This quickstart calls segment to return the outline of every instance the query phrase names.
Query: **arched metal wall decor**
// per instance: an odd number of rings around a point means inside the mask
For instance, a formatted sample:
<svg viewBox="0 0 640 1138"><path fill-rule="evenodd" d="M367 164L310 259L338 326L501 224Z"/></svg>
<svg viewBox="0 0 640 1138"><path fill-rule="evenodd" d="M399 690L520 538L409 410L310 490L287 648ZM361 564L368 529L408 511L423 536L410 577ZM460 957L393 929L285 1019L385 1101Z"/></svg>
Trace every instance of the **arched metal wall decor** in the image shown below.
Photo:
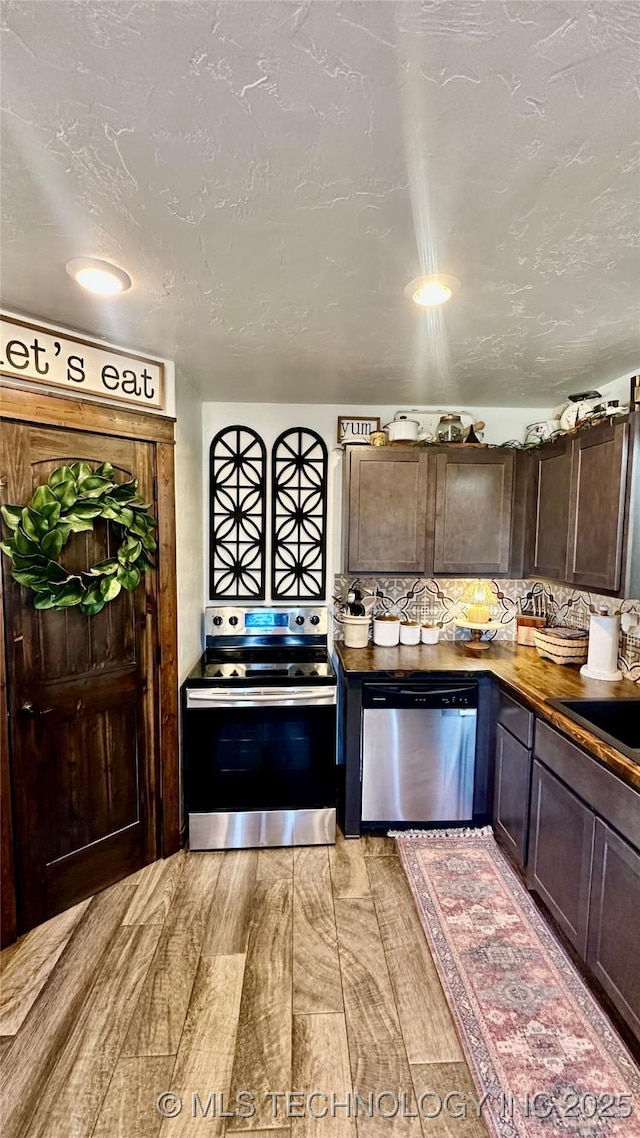
<svg viewBox="0 0 640 1138"><path fill-rule="evenodd" d="M244 601L264 600L265 594L266 464L266 450L262 438L248 426L231 426L220 431L213 439L210 450L210 598Z"/></svg>
<svg viewBox="0 0 640 1138"><path fill-rule="evenodd" d="M272 453L272 548L271 553L272 595L274 599L305 601L324 600L326 592L327 448L322 438L313 430L299 427L286 430L275 441Z"/></svg>

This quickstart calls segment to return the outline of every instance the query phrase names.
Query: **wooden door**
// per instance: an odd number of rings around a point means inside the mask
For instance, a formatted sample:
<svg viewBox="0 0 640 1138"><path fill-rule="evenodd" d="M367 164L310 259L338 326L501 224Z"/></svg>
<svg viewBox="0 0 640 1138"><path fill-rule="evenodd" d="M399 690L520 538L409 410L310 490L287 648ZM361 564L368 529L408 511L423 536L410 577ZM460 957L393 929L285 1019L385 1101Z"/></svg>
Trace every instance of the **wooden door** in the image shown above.
<svg viewBox="0 0 640 1138"><path fill-rule="evenodd" d="M568 568L567 580L573 584L599 591L618 591L621 584L628 440L629 427L626 422L594 428L575 438L573 444L571 504L569 521Z"/></svg>
<svg viewBox="0 0 640 1138"><path fill-rule="evenodd" d="M533 764L527 883L531 889L537 892L571 942L585 958L586 945L594 827L594 814L568 788L535 759Z"/></svg>
<svg viewBox="0 0 640 1138"><path fill-rule="evenodd" d="M347 514L347 547L346 572L353 573L421 574L430 571L427 543L430 528L428 523L432 500L429 474L430 456L417 448L388 448L363 448L352 450L348 457L349 464Z"/></svg>
<svg viewBox="0 0 640 1138"><path fill-rule="evenodd" d="M635 1033L640 1037L640 969L638 965L638 945L640 941L640 854L603 822L597 818L594 847L594 858L588 938L587 961L594 974Z"/></svg>
<svg viewBox="0 0 640 1138"><path fill-rule="evenodd" d="M134 592L123 592L94 617L84 617L76 607L63 612L36 611L32 594L12 581L9 560L3 555L5 630L9 683L9 716L18 931L25 930L139 868L159 855L156 652L157 648L156 572L148 572ZM136 476L140 492L154 511L154 445L82 432L5 422L2 428L3 502L24 504L55 467L78 460L112 463L120 482ZM60 559L69 568L85 569L113 553L116 540L105 522L98 522L93 532L71 535Z"/></svg>
<svg viewBox="0 0 640 1138"><path fill-rule="evenodd" d="M493 826L496 836L508 849L520 867L526 863L532 754L499 723L496 729L495 773Z"/></svg>
<svg viewBox="0 0 640 1138"><path fill-rule="evenodd" d="M561 581L567 580L567 551L571 481L572 451L570 438L564 438L556 442L543 444L532 457L534 468L533 480L534 490L534 501L529 520L527 570L530 575Z"/></svg>
<svg viewBox="0 0 640 1138"><path fill-rule="evenodd" d="M504 576L509 573L513 505L514 454L508 451L456 450L452 448L436 457L436 490L434 552L434 572L441 575Z"/></svg>

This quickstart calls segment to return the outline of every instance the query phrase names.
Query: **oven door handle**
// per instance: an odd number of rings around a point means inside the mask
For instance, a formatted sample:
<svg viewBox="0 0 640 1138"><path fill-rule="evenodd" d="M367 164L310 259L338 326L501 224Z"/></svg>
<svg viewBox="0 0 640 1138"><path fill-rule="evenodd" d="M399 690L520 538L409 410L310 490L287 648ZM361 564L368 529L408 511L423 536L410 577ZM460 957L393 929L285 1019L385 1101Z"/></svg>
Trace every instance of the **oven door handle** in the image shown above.
<svg viewBox="0 0 640 1138"><path fill-rule="evenodd" d="M285 706L293 704L302 704L306 706L336 704L336 686L315 688L293 689L247 690L221 689L191 690L187 691L187 709L214 709L218 707L267 706Z"/></svg>

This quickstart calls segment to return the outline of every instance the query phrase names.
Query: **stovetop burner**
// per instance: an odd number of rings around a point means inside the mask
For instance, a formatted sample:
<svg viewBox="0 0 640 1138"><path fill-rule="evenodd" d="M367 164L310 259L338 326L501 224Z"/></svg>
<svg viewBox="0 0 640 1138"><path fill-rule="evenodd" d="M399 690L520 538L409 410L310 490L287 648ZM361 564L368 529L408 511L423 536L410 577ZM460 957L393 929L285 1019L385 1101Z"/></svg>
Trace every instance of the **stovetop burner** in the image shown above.
<svg viewBox="0 0 640 1138"><path fill-rule="evenodd" d="M207 649L189 677L189 681L202 684L235 681L253 682L262 684L270 682L289 683L302 680L306 683L323 682L335 683L335 673L326 649L306 647L279 647L269 646L261 648L243 647Z"/></svg>
<svg viewBox="0 0 640 1138"><path fill-rule="evenodd" d="M330 663L312 665L298 665L292 664L287 667L272 668L268 666L250 668L241 664L229 665L220 664L210 665L205 665L203 673L205 679L250 679L254 678L261 681L275 679L290 678L329 677L333 674Z"/></svg>
<svg viewBox="0 0 640 1138"><path fill-rule="evenodd" d="M302 646L281 646L269 645L264 647L246 646L215 648L208 648L205 653L206 662L211 665L220 664L240 663L244 665L252 665L262 668L275 668L284 664L288 666L294 661L299 664L322 663L328 658L326 648Z"/></svg>

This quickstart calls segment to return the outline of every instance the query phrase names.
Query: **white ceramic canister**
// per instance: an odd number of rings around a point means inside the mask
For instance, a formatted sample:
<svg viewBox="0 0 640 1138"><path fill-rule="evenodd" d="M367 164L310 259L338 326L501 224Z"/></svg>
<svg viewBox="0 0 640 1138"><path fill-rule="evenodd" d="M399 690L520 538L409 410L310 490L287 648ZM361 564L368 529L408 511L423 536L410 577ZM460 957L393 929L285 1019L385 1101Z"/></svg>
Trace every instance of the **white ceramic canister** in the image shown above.
<svg viewBox="0 0 640 1138"><path fill-rule="evenodd" d="M421 628L419 622L413 621L402 621L400 624L400 643L406 645L416 645L420 643L420 638Z"/></svg>
<svg viewBox="0 0 640 1138"><path fill-rule="evenodd" d="M355 648L364 648L368 645L369 638L370 616L359 616L345 615L340 619L344 629L344 643L346 647Z"/></svg>
<svg viewBox="0 0 640 1138"><path fill-rule="evenodd" d="M400 636L400 618L395 616L382 615L373 619L373 640L375 645L382 646L395 646L399 644Z"/></svg>
<svg viewBox="0 0 640 1138"><path fill-rule="evenodd" d="M423 624L421 627L421 639L423 644L434 644L438 643L440 630L438 626L432 626Z"/></svg>

